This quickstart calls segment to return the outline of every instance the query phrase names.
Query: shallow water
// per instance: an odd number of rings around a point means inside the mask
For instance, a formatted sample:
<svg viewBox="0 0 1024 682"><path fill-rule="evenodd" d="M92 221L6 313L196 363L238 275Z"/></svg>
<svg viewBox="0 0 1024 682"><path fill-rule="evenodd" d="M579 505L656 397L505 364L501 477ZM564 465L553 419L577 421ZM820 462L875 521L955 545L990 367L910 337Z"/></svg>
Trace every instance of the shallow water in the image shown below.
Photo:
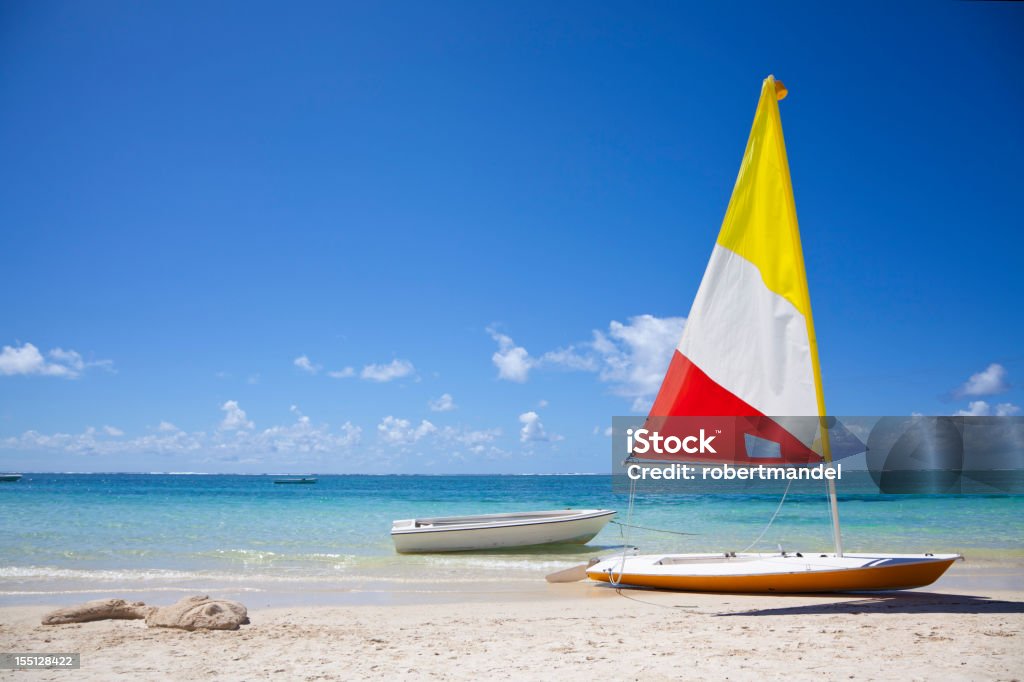
<svg viewBox="0 0 1024 682"><path fill-rule="evenodd" d="M0 599L6 602L51 601L53 595L65 593L256 592L276 591L289 593L458 591L467 581L501 590L536 581L544 574L619 548L624 539L646 552L744 550L761 532L779 503L779 495L639 495L631 521L647 530L610 525L588 545L487 553L396 556L388 533L393 518L546 509L601 507L620 510L619 520L625 522L627 497L613 492L610 476L321 476L315 485L274 485L271 476L131 474L28 474L16 484L0 484ZM974 560L1019 562L1024 556L1024 496L906 496L844 495L839 499L846 551L961 552ZM823 550L832 547L828 511L823 494L791 494L755 550ZM663 529L692 535L669 534L646 529Z"/></svg>

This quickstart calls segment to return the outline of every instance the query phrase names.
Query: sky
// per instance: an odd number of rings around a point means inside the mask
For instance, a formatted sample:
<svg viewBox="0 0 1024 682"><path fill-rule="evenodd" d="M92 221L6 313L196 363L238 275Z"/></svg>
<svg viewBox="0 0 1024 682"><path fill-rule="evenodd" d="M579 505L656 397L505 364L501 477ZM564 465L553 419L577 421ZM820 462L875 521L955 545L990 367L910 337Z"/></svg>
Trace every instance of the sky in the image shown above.
<svg viewBox="0 0 1024 682"><path fill-rule="evenodd" d="M1024 6L992 2L771 4L534 2L246 3L242 2L39 2L0 3L0 470L405 473L530 473L607 471L611 416L643 413L656 391L693 300L735 181L763 78L772 73L790 89L781 107L819 344L826 403L833 415L1017 414L1024 403L1021 304L1022 237L1020 160L1024 157Z"/></svg>

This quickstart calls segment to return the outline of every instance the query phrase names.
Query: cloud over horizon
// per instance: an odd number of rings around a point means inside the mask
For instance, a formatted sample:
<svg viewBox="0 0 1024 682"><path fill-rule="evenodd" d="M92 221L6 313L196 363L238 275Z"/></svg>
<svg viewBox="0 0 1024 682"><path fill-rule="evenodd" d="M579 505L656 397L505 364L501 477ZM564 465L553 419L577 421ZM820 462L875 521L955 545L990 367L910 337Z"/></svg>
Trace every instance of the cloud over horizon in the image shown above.
<svg viewBox="0 0 1024 682"><path fill-rule="evenodd" d="M219 427L211 432L200 431L188 432L165 420L147 434L124 439L124 432L113 427L105 427L101 431L91 426L76 434L63 433L45 434L30 429L20 436L0 439L0 447L40 452L60 452L82 455L158 455L175 456L190 455L227 461L273 455L347 453L362 440L362 429L346 421L334 432L326 425L315 425L297 409L291 410L296 416L295 422L257 430L236 401L227 401L221 408L225 416Z"/></svg>
<svg viewBox="0 0 1024 682"><path fill-rule="evenodd" d="M987 396L999 394L1008 391L1010 387L1006 380L1006 369L1001 364L992 363L984 370L974 374L960 387L954 392L958 397L970 396Z"/></svg>
<svg viewBox="0 0 1024 682"><path fill-rule="evenodd" d="M73 350L65 350L59 347L50 350L45 357L34 344L26 342L19 347L5 345L0 353L0 375L11 376L22 375L26 376L33 375L58 377L77 380L89 367L100 367L112 370L113 362L109 360L86 361L81 354Z"/></svg>
<svg viewBox="0 0 1024 682"><path fill-rule="evenodd" d="M536 361L530 358L529 354L524 347L516 346L512 338L495 330L492 326L486 330L498 344L498 349L492 356L492 361L499 371L498 378L520 383L526 382L531 368L535 366Z"/></svg>
<svg viewBox="0 0 1024 682"><path fill-rule="evenodd" d="M220 408L225 414L220 426L220 430L231 431L236 431L246 429L253 429L254 423L248 419L245 411L241 409L237 401L233 400L228 400Z"/></svg>
<svg viewBox="0 0 1024 682"><path fill-rule="evenodd" d="M971 401L967 409L957 411L954 416L993 416L1004 417L1013 416L1021 412L1021 408L1013 403L999 403L994 406L983 400Z"/></svg>
<svg viewBox="0 0 1024 682"><path fill-rule="evenodd" d="M294 359L293 364L301 370L311 374L317 374L322 367L313 363L305 354Z"/></svg>
<svg viewBox="0 0 1024 682"><path fill-rule="evenodd" d="M448 393L444 393L438 399L428 401L428 406L431 411L438 412L447 412L456 410L457 408L452 395Z"/></svg>
<svg viewBox="0 0 1024 682"><path fill-rule="evenodd" d="M491 359L498 371L498 378L521 383L528 381L530 370L548 368L595 373L599 381L609 385L611 393L632 400L632 410L643 411L657 392L685 325L685 318L679 317L660 318L647 314L629 317L625 323L614 320L609 323L607 330L593 330L591 340L546 352L539 356L531 356L525 347L516 344L512 338L490 327L486 330L499 345Z"/></svg>
<svg viewBox="0 0 1024 682"><path fill-rule="evenodd" d="M118 456L137 457L141 455L188 457L167 462L167 469L205 463L240 463L265 467L263 471L272 471L277 464L318 464L356 472L373 468L389 470L413 460L451 463L465 462L469 455L489 459L506 458L514 454L499 447L498 440L504 434L500 428L474 428L462 425L439 427L425 418L418 422L393 415L384 416L376 426L377 440L365 443L362 428L347 420L334 430L326 424L315 424L294 404L289 409L295 422L258 429L237 400L228 400L219 406L222 417L211 430L187 431L164 419L139 436L128 436L119 428L107 425L100 429L90 426L80 433L26 431L19 436L0 438L0 450L92 456ZM337 460L313 460L313 456L339 456ZM534 440L561 440L558 436Z"/></svg>
<svg viewBox="0 0 1024 682"><path fill-rule="evenodd" d="M528 443L558 441L565 440L562 436L555 434L549 434L546 430L537 412L531 410L524 413L520 414L518 419L522 426L520 430L520 443Z"/></svg>
<svg viewBox="0 0 1024 682"><path fill-rule="evenodd" d="M390 363L382 364L366 364L358 374L360 379L381 383L389 382L412 375L415 371L415 367L410 361L402 359L394 359ZM306 355L302 355L293 359L293 365L304 372L313 375L319 374L324 366L314 362ZM332 379L342 379L351 378L357 375L355 368L351 366L346 366L339 370L329 370L324 373Z"/></svg>
<svg viewBox="0 0 1024 682"><path fill-rule="evenodd" d="M360 374L360 378L377 382L387 382L411 375L415 369L412 363L407 360L399 359L395 359L391 363L385 364L371 364L364 367Z"/></svg>

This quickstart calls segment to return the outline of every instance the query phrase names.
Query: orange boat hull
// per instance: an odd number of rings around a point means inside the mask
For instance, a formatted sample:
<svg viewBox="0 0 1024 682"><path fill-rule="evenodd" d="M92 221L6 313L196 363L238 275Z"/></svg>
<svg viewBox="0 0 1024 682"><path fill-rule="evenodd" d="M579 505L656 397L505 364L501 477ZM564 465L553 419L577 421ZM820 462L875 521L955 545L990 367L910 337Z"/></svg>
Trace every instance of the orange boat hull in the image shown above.
<svg viewBox="0 0 1024 682"><path fill-rule="evenodd" d="M684 591L750 593L812 593L911 589L928 585L936 581L957 559L935 559L937 560L890 566L851 568L816 571L746 575L688 575L614 574L615 584L632 587L643 587ZM588 577L595 581L612 582L609 573L588 571Z"/></svg>

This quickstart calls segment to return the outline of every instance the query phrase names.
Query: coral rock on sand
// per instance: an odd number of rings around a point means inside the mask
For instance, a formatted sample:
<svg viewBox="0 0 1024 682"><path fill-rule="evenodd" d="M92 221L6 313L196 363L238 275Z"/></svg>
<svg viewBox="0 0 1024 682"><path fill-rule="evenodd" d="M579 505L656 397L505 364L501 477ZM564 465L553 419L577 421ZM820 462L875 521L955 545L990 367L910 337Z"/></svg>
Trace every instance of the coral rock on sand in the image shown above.
<svg viewBox="0 0 1024 682"><path fill-rule="evenodd" d="M122 599L107 599L90 601L78 606L58 609L45 615L42 620L42 625L52 625L87 622L110 619L145 619L154 608L146 605L142 602L128 602Z"/></svg>
<svg viewBox="0 0 1024 682"><path fill-rule="evenodd" d="M238 602L229 600L211 599L207 596L193 596L181 600L174 605L154 609L146 617L146 624L151 627L168 627L189 630L204 629L237 630L240 625L249 623L246 607Z"/></svg>

